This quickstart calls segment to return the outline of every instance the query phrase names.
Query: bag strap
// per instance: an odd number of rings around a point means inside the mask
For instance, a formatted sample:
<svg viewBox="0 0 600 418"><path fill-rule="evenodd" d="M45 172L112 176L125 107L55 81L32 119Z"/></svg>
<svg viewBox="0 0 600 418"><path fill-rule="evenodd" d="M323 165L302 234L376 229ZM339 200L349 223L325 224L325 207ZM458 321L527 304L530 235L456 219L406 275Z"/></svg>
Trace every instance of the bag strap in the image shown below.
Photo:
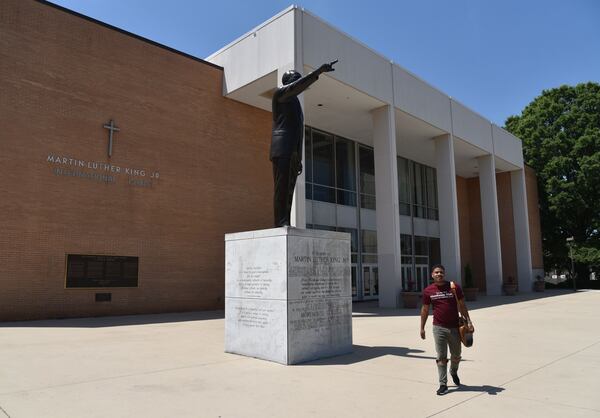
<svg viewBox="0 0 600 418"><path fill-rule="evenodd" d="M456 300L457 304L457 309L459 303L456 291L456 286L454 282L455 281L451 281L450 284L451 290Z"/></svg>
<svg viewBox="0 0 600 418"><path fill-rule="evenodd" d="M459 301L457 295L456 290L456 286L454 282L452 280L450 283L451 290L455 298L457 304L457 308L459 315L460 319L461 317L466 323L466 318L464 317L460 311Z"/></svg>
<svg viewBox="0 0 600 418"><path fill-rule="evenodd" d="M454 282L452 280L450 283L451 290L454 295L455 298L457 303L457 309L459 314L459 318L460 316L466 324L470 324L471 323L470 318L464 317L460 311L459 303L456 291L456 286Z"/></svg>

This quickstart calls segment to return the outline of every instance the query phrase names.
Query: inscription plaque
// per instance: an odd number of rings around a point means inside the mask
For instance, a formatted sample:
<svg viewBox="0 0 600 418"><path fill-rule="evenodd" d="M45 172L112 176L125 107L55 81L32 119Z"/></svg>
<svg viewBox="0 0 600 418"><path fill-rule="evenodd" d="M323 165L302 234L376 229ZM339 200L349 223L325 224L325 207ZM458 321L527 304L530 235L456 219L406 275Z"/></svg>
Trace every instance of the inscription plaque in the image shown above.
<svg viewBox="0 0 600 418"><path fill-rule="evenodd" d="M225 302L226 330L226 351L260 358L287 364L293 364L350 352L352 348L352 316L350 250L350 235L342 233L282 227L268 230L226 235L226 298Z"/></svg>

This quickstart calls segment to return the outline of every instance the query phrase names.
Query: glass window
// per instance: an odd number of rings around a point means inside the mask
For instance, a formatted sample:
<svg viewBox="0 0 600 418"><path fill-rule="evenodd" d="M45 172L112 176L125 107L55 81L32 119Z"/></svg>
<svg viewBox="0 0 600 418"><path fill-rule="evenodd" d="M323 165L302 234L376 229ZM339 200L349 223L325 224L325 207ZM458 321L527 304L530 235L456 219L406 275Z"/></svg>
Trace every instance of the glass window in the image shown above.
<svg viewBox="0 0 600 418"><path fill-rule="evenodd" d="M413 255L412 248L412 236L408 234L401 234L401 254L404 256L411 256Z"/></svg>
<svg viewBox="0 0 600 418"><path fill-rule="evenodd" d="M360 178L361 196L361 207L369 209L375 209L375 183L374 160L374 154L372 149L360 145L359 150Z"/></svg>
<svg viewBox="0 0 600 418"><path fill-rule="evenodd" d="M438 208L437 193L436 170L431 167L426 167L426 171L427 177L426 181L427 183L427 198L428 214L428 218L436 220L438 219Z"/></svg>
<svg viewBox="0 0 600 418"><path fill-rule="evenodd" d="M399 192L400 214L402 215L411 216L411 205L410 207L411 199L411 189L412 191L411 182L410 169L411 163L406 159L399 156L397 160L398 168L398 184Z"/></svg>
<svg viewBox="0 0 600 418"><path fill-rule="evenodd" d="M373 254L374 255L363 255L362 258L362 263L367 264L377 264L378 262L377 255Z"/></svg>
<svg viewBox="0 0 600 418"><path fill-rule="evenodd" d="M358 250L358 233L357 229L353 228L336 227L338 232L343 232L350 233L351 237L351 252L355 254Z"/></svg>
<svg viewBox="0 0 600 418"><path fill-rule="evenodd" d="M364 253L370 253L377 254L377 232L369 230L361 230L361 251Z"/></svg>
<svg viewBox="0 0 600 418"><path fill-rule="evenodd" d="M314 130L312 130L313 181L316 184L335 187L335 182L334 147L333 136ZM317 194L316 189L313 194Z"/></svg>
<svg viewBox="0 0 600 418"><path fill-rule="evenodd" d="M415 252L414 254L418 256L427 256L428 254L428 246L427 237L423 236L415 236L414 238L415 248Z"/></svg>
<svg viewBox="0 0 600 418"><path fill-rule="evenodd" d="M399 181L399 195L400 213L404 215L409 215L410 203L406 196L412 197L412 202L413 216L423 218L438 220L437 183L435 168L430 167L408 160L406 164L400 157L398 161ZM408 180L403 180L406 175ZM411 190L410 193L404 190Z"/></svg>
<svg viewBox="0 0 600 418"><path fill-rule="evenodd" d="M423 256L421 257L417 256L416 258L415 256L415 264L419 265L423 265L427 266L428 264L428 258L427 256Z"/></svg>
<svg viewBox="0 0 600 418"><path fill-rule="evenodd" d="M361 194L360 198L361 202L361 208L368 209L376 210L376 200L375 196Z"/></svg>
<svg viewBox="0 0 600 418"><path fill-rule="evenodd" d="M312 183L312 148L311 131L310 127L305 127L305 159L304 166L305 178L307 183ZM307 189L308 191L308 184Z"/></svg>
<svg viewBox="0 0 600 418"><path fill-rule="evenodd" d="M356 181L355 158L355 150L354 143L346 139L336 138L336 172L337 180L336 187L339 189L343 189L351 191L356 191Z"/></svg>
<svg viewBox="0 0 600 418"><path fill-rule="evenodd" d="M320 186L315 184L313 188L312 196L313 200L334 203L336 202L336 197L335 188L331 187Z"/></svg>
<svg viewBox="0 0 600 418"><path fill-rule="evenodd" d="M306 183L305 190L305 195L306 199L308 199L313 200L312 185L312 183Z"/></svg>
<svg viewBox="0 0 600 418"><path fill-rule="evenodd" d="M341 205L352 206L356 207L357 203L356 202L357 194L353 192L350 192L342 190L337 190L337 203Z"/></svg>
<svg viewBox="0 0 600 418"><path fill-rule="evenodd" d="M439 238L429 238L429 256L430 270L433 265L442 263L441 262L441 257L440 242Z"/></svg>
<svg viewBox="0 0 600 418"><path fill-rule="evenodd" d="M426 213L426 174L425 167L420 164L414 163L414 191L413 195L414 209L415 217L425 218L427 214Z"/></svg>

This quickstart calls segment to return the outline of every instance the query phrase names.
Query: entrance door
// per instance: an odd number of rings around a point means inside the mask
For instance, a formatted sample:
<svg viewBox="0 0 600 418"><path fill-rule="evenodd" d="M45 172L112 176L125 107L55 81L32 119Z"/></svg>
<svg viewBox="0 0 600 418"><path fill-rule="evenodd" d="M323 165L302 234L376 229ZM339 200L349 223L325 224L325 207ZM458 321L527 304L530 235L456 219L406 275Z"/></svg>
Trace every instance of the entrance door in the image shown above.
<svg viewBox="0 0 600 418"><path fill-rule="evenodd" d="M426 287L430 284L429 268L427 264L419 264L415 265L413 271L413 265L409 264L401 264L402 285L402 289L406 291L411 291L420 292Z"/></svg>
<svg viewBox="0 0 600 418"><path fill-rule="evenodd" d="M415 265L416 275L416 279L418 291L421 291L427 287L430 283L429 266L425 264L426 265L420 264Z"/></svg>
<svg viewBox="0 0 600 418"><path fill-rule="evenodd" d="M364 300L372 299L376 299L378 296L378 266L369 264L363 264L362 269L363 295Z"/></svg>

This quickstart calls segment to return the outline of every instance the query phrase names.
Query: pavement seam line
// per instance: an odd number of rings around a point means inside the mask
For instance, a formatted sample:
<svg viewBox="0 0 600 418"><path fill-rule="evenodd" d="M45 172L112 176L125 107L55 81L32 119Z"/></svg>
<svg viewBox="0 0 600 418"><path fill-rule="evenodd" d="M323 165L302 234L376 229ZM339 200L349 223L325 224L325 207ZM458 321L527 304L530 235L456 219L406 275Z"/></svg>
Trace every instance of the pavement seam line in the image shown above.
<svg viewBox="0 0 600 418"><path fill-rule="evenodd" d="M0 404L0 410L7 418L11 418L3 407Z"/></svg>
<svg viewBox="0 0 600 418"><path fill-rule="evenodd" d="M589 345L576 351L554 360L548 363L528 372L521 375L506 382L499 384L503 387L509 384L526 376L536 372L555 363L577 354L590 348L600 343L600 341L597 341ZM467 402L484 395L486 392L481 393L452 405L426 417L427 418L433 417ZM576 408L581 408L579 407L573 407Z"/></svg>

